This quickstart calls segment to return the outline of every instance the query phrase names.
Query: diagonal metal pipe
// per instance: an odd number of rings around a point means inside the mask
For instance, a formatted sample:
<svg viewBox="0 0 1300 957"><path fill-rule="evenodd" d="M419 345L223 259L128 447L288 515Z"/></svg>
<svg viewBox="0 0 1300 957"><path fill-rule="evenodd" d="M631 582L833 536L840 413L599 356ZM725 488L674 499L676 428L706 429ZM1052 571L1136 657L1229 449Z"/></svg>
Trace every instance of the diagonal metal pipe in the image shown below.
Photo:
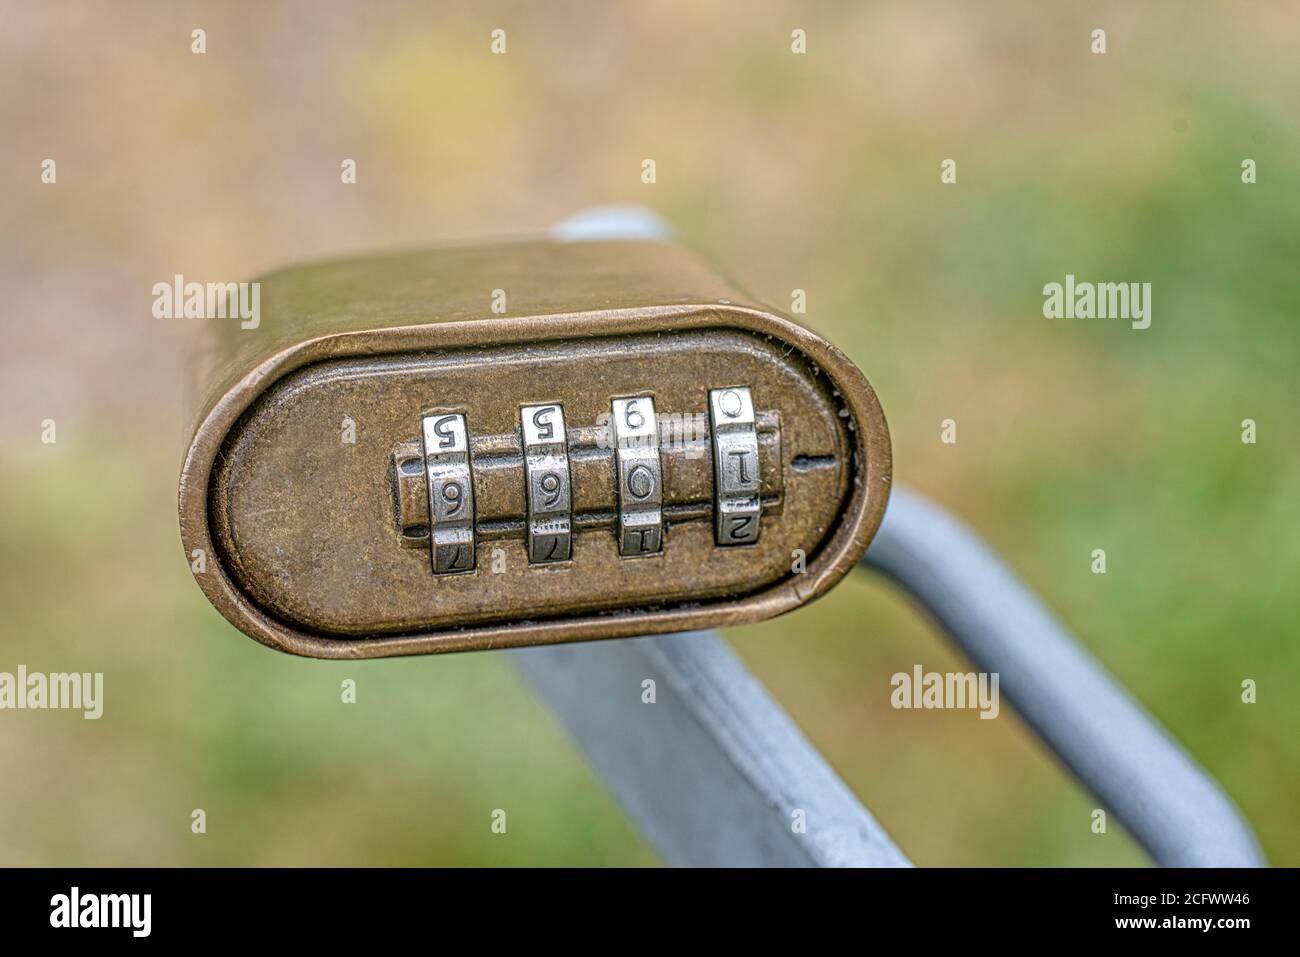
<svg viewBox="0 0 1300 957"><path fill-rule="evenodd" d="M1126 827L1161 866L1263 866L1264 858L1248 826L1222 789L1129 693L1116 682L981 540L953 515L913 491L895 487L881 528L861 563L893 579L933 616L981 670L999 673L1001 691L1049 747Z"/></svg>

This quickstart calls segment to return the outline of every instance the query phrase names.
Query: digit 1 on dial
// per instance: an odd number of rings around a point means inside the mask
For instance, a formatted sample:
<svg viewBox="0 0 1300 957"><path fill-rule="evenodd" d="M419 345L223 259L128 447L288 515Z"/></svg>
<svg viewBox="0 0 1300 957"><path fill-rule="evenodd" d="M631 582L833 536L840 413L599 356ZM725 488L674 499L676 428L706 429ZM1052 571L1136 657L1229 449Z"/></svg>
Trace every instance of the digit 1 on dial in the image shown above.
<svg viewBox="0 0 1300 957"><path fill-rule="evenodd" d="M719 547L756 544L759 539L761 508L757 435L751 390L747 387L712 389L709 394L709 415L715 478L715 540Z"/></svg>
<svg viewBox="0 0 1300 957"><path fill-rule="evenodd" d="M562 406L558 404L522 406L521 411L527 502L527 546L529 562L534 564L569 560L572 553L571 483L567 445L567 433Z"/></svg>
<svg viewBox="0 0 1300 957"><path fill-rule="evenodd" d="M426 483L429 500L431 557L434 574L472 571L475 566L475 509L466 416L458 413L433 413L422 418Z"/></svg>

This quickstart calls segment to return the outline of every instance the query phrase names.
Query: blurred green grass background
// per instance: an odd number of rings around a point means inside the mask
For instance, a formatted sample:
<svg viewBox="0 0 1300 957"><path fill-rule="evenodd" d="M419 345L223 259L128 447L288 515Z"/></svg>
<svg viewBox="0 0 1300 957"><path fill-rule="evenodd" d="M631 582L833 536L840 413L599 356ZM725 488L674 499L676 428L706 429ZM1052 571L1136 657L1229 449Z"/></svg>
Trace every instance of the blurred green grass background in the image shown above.
<svg viewBox="0 0 1300 957"><path fill-rule="evenodd" d="M788 309L792 288L807 290L809 322L847 351L871 377L892 424L898 478L947 504L983 533L1087 645L1228 788L1275 863L1300 864L1299 452L1296 447L1300 225L1294 7L1151 4L691 4L311 4L1 6L0 67L4 345L0 367L0 669L104 671L106 714L0 712L0 864L656 864L656 858L501 653L358 663L312 662L273 653L236 634L195 588L179 548L174 502L183 426L183 355L201 328L149 317L151 283L172 277L233 280L306 258L535 231L592 202L644 202L759 296ZM941 635L887 585L855 577L813 607L727 636L860 797L920 865L1138 864L1144 857L1118 826L1091 834L1091 800L1007 708L991 723L971 713L892 711L888 677L917 663L938 671L966 668ZM1041 286L1070 272L1084 280L1152 282L1153 325L1043 319ZM339 184L342 158L358 160L358 184ZM43 158L58 159L58 185L38 181ZM939 163L957 159L958 184L940 186ZM1107 29L1109 53L1089 53L1092 28ZM508 54L488 53L493 28L507 29ZM793 28L808 31L808 55L789 53ZM1241 679L1258 681L1258 704L1240 703ZM508 810L508 833L490 833L491 809ZM1258 421L1259 443L1241 444L1241 419ZM1092 548L1107 550L1108 574L1090 573ZM344 677L358 681L358 704L339 702ZM190 30L206 29L208 53L190 53ZM1240 183L1244 157L1258 161L1259 183ZM958 421L957 444L939 443L944 418ZM191 809L207 811L207 834L190 833ZM657 184L639 182L644 157L657 160ZM40 443L42 419L57 421L57 444Z"/></svg>

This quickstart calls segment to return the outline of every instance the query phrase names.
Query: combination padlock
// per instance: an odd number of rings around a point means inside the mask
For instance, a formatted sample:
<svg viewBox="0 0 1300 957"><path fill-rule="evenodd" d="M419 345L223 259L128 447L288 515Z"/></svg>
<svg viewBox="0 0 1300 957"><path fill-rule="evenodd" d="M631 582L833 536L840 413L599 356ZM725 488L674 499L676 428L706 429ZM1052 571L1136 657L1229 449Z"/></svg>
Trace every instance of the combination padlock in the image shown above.
<svg viewBox="0 0 1300 957"><path fill-rule="evenodd" d="M227 328L180 476L180 522L186 553L210 556L195 577L215 606L242 631L273 648L316 657L367 657L515 646L727 626L775 616L823 594L858 561L881 520L890 482L890 445L883 414L867 379L844 354L787 316L752 302L669 242L536 242L442 250L289 269L261 281L262 319L257 329Z"/></svg>

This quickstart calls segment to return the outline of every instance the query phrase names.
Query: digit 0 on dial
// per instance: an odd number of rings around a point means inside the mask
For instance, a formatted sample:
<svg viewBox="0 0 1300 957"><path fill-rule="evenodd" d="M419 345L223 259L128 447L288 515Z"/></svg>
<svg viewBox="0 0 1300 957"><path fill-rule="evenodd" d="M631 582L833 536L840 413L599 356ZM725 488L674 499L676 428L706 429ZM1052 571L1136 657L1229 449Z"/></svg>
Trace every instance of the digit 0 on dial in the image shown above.
<svg viewBox="0 0 1300 957"><path fill-rule="evenodd" d="M475 566L475 510L466 415L456 413L433 413L422 418L425 471L429 502L430 540L433 570L435 574L471 571Z"/></svg>
<svg viewBox="0 0 1300 957"><path fill-rule="evenodd" d="M572 552L571 481L567 445L567 433L562 406L558 404L522 406L521 413L527 500L527 547L530 564L569 560Z"/></svg>
<svg viewBox="0 0 1300 957"><path fill-rule="evenodd" d="M662 471L659 453L658 430L654 400L647 395L631 398L613 399L611 407L619 505L618 526L619 554L625 558L658 553L662 548Z"/></svg>

